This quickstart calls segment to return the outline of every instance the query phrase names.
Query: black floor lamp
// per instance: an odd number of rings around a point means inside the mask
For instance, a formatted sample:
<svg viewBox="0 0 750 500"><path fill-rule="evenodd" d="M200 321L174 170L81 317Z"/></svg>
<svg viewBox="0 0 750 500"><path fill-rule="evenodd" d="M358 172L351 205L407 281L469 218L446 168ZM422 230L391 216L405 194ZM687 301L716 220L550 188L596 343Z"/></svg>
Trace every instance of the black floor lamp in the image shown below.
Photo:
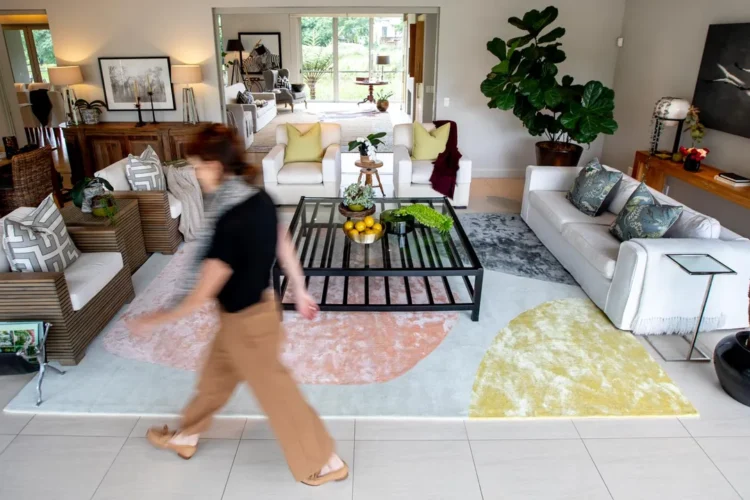
<svg viewBox="0 0 750 500"><path fill-rule="evenodd" d="M243 82L241 65L242 61L242 53L244 49L240 39L231 39L227 41L226 53L235 53L234 63L233 61L231 75L229 81L230 85L237 83Z"/></svg>

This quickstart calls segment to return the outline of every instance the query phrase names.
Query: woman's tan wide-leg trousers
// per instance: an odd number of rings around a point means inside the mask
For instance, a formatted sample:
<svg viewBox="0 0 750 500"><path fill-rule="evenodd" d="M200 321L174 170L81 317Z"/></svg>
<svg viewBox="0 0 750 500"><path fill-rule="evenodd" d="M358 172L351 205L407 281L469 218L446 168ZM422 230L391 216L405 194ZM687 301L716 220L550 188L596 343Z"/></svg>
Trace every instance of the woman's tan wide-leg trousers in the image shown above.
<svg viewBox="0 0 750 500"><path fill-rule="evenodd" d="M280 347L284 334L280 321L280 312L272 296L267 295L262 302L236 313L221 313L221 327L214 340L207 360L200 377L194 398L184 410L181 432L187 435L204 432L210 425L211 417L228 401L237 385L243 381L248 383L261 407L268 417L272 429L285 455L289 467L295 479L300 481L319 471L327 462L334 450L334 443L316 412L309 406L287 369L280 361Z"/></svg>

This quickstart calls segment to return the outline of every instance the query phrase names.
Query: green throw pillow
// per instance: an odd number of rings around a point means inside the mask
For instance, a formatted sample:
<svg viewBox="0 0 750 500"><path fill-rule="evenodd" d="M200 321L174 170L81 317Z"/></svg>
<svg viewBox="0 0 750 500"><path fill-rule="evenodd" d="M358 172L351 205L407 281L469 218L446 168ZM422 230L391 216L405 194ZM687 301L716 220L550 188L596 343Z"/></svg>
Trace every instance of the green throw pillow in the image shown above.
<svg viewBox="0 0 750 500"><path fill-rule="evenodd" d="M285 151L284 163L305 162L321 162L324 153L321 140L321 127L320 123L316 123L305 133L300 132L294 125L286 124L287 134L288 139Z"/></svg>
<svg viewBox="0 0 750 500"><path fill-rule="evenodd" d="M415 122L413 126L413 141L412 158L415 160L424 160L433 161L445 150L450 134L450 122L430 132L425 129L421 123Z"/></svg>
<svg viewBox="0 0 750 500"><path fill-rule="evenodd" d="M683 206L660 205L648 189L645 184L641 183L628 200L625 206L618 215L615 221L610 228L610 232L620 241L625 241L635 238L661 238L679 218L683 210Z"/></svg>
<svg viewBox="0 0 750 500"><path fill-rule="evenodd" d="M599 160L595 158L588 163L580 172L566 197L580 212L593 217L601 215L606 209L616 192L616 188L623 176L621 172L607 170L600 164Z"/></svg>

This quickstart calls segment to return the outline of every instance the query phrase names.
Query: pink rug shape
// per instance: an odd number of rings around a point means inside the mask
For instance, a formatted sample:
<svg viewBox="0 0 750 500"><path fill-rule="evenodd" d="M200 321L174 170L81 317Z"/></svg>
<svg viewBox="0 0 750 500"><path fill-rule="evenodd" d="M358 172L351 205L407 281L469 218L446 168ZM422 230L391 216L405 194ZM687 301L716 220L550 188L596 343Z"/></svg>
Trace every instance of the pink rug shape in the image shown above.
<svg viewBox="0 0 750 500"><path fill-rule="evenodd" d="M314 321L306 321L293 312L284 312L284 322L287 338L282 350L282 359L300 383L350 385L386 382L406 373L438 346L458 320L458 313L359 313L321 312ZM139 294L122 317L107 333L103 341L106 350L121 357L194 371L200 368L205 351L217 328L216 306L207 306L201 311L174 324L162 327L149 336L143 338L132 335L124 323L127 319L171 305L179 282L188 266L193 265L192 245L186 245L174 257L143 293ZM349 303L363 303L364 278L349 280ZM424 280L410 279L409 286L414 304L427 302ZM404 279L390 278L389 283L395 303L406 303ZM372 303L384 303L384 280L372 277L370 299ZM328 293L335 303L343 298L343 279L332 279L329 283ZM431 281L430 286L435 300L446 300L445 291ZM311 280L310 289L315 297L322 293L322 280Z"/></svg>

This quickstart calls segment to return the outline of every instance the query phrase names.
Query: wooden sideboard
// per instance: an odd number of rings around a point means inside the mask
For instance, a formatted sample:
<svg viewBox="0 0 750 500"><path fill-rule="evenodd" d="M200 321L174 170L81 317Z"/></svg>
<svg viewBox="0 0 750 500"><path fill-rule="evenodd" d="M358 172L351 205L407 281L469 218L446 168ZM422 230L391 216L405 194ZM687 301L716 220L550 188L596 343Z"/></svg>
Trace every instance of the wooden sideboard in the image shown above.
<svg viewBox="0 0 750 500"><path fill-rule="evenodd" d="M649 155L647 151L638 151L635 157L632 175L636 180L642 181L652 188L663 193L667 177L672 177L714 194L750 210L750 187L735 187L716 180L715 176L723 171L708 165L702 165L699 172L684 171L683 164Z"/></svg>
<svg viewBox="0 0 750 500"><path fill-rule="evenodd" d="M162 161L169 161L184 158L186 145L203 129L203 124L191 125L180 122L168 122L136 127L134 122L103 122L96 125L79 125L64 128L64 136L71 166L71 177L74 184L84 176L93 177L94 173L132 154L137 155L150 146L154 149Z"/></svg>

